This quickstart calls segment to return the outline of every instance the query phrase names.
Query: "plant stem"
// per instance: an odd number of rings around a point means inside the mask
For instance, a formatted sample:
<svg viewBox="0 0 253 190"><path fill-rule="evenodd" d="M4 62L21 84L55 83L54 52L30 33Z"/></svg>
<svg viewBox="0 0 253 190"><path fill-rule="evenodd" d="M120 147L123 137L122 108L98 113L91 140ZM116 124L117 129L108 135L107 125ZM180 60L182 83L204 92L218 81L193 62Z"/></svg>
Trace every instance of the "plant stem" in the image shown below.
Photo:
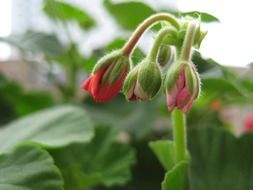
<svg viewBox="0 0 253 190"><path fill-rule="evenodd" d="M137 43L145 31L154 24L159 21L166 21L168 22L177 29L179 29L180 25L175 17L167 13L159 13L149 17L140 24L132 35L126 43L123 48L123 53L127 56L129 56L132 52Z"/></svg>
<svg viewBox="0 0 253 190"><path fill-rule="evenodd" d="M184 40L183 45L181 50L181 54L180 59L182 60L189 61L191 56L191 49L194 42L196 30L197 29L197 25L195 21L193 21L189 23Z"/></svg>
<svg viewBox="0 0 253 190"><path fill-rule="evenodd" d="M173 32L177 32L176 31L174 28L170 27L166 27L162 29L161 29L158 33L153 44L151 49L149 53L148 52L148 56L151 61L152 62L156 62L156 61L160 47L163 40L166 36Z"/></svg>
<svg viewBox="0 0 253 190"><path fill-rule="evenodd" d="M173 135L175 146L176 161L178 162L179 161L185 160L187 159L187 155L186 138L186 132L185 121L185 117L184 113L180 110L176 108L172 113L173 121Z"/></svg>

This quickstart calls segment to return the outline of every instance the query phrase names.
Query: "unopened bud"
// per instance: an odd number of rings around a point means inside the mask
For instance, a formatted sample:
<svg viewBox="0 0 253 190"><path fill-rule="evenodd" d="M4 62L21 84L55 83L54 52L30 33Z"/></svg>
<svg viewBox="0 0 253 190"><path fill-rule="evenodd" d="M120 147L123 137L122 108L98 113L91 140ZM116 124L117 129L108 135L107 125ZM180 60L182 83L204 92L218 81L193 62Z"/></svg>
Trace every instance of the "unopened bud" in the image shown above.
<svg viewBox="0 0 253 190"><path fill-rule="evenodd" d="M156 63L150 62L150 60L145 58L142 62L130 71L124 82L123 89L123 91L125 95L128 100L135 100L139 99L144 101L152 99L159 91L160 90L162 81L161 76L161 72L159 67Z"/></svg>
<svg viewBox="0 0 253 190"><path fill-rule="evenodd" d="M161 46L159 51L158 58L158 63L161 64L159 65L163 67L169 63L173 56L172 49L170 46L166 46L164 45L162 46Z"/></svg>
<svg viewBox="0 0 253 190"><path fill-rule="evenodd" d="M197 26L195 35L194 39L193 46L198 49L199 47L200 49L200 46L202 42L202 41L205 37L207 35L207 31L204 31L201 29L200 20L197 20L198 26ZM182 42L186 34L186 31L188 27L189 23L191 23L192 20L196 20L197 19L188 16L186 18L185 16L184 23L181 25L180 30L178 36L179 40L180 38Z"/></svg>
<svg viewBox="0 0 253 190"><path fill-rule="evenodd" d="M176 107L180 109L185 112L188 112L190 109L194 100L199 96L200 92L200 79L195 67L192 62L180 61L172 64L171 69L170 67L168 71L165 78L165 87L166 99L169 112L170 111L174 111L172 110Z"/></svg>
<svg viewBox="0 0 253 190"><path fill-rule="evenodd" d="M91 95L96 101L103 102L110 101L113 97L117 95L121 89L124 80L127 74L130 64L129 57L124 55L123 54L121 50L116 50L106 55L100 59L94 67L92 73L88 79L86 79L82 85L83 88L88 91Z"/></svg>

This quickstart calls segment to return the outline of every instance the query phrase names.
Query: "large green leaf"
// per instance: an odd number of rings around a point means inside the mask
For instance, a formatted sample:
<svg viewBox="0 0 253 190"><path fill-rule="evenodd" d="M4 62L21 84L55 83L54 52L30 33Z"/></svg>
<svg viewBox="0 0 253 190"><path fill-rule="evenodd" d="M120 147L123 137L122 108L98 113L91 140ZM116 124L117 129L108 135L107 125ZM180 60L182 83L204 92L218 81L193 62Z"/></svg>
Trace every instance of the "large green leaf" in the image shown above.
<svg viewBox="0 0 253 190"><path fill-rule="evenodd" d="M189 149L192 157L191 164L191 170L190 174L191 178L191 186L193 190L222 190L226 189L233 190L249 190L253 189L253 154L252 150L253 144L253 134L248 134L243 136L239 138L234 137L233 135L223 129L219 128L208 128L210 129L192 130L189 131Z"/></svg>
<svg viewBox="0 0 253 190"><path fill-rule="evenodd" d="M150 7L144 3L136 1L128 1L117 3L115 3L110 0L104 0L104 5L108 11L113 17L121 27L125 28L123 29L133 30L146 18L151 15L155 13L155 10Z"/></svg>
<svg viewBox="0 0 253 190"><path fill-rule="evenodd" d="M166 173L164 181L162 183L162 190L188 190L188 167L189 163L186 161L182 161L180 162L174 166L171 170Z"/></svg>
<svg viewBox="0 0 253 190"><path fill-rule="evenodd" d="M58 149L52 150L50 152L54 159L57 165L60 169L64 177L65 181L65 190L82 190L89 189L94 186L99 185L104 185L108 186L125 184L130 178L130 167L134 162L135 159L133 150L126 144L119 143L114 141L116 133L112 128L106 127L97 127L96 129L95 136L91 142L86 144L73 144L65 148Z"/></svg>
<svg viewBox="0 0 253 190"><path fill-rule="evenodd" d="M32 52L33 53L39 53L39 54L43 53L48 56L53 56L58 55L64 52L64 47L55 35L51 34L48 34L41 32L32 31L28 30L28 31L22 34L14 34L4 38L0 38L0 42L1 41L8 43L13 46L19 49L24 53Z"/></svg>
<svg viewBox="0 0 253 190"><path fill-rule="evenodd" d="M63 21L73 21L77 22L80 26L81 27L85 29L88 29L94 26L95 24L95 22L93 18L87 13L83 10L78 7L72 5L61 1L55 0L45 0L44 9L43 9L46 14L53 19L57 19Z"/></svg>
<svg viewBox="0 0 253 190"><path fill-rule="evenodd" d="M176 162L175 157L175 148L174 143L173 141L165 140L160 140L158 141L150 142L149 145L156 155L163 166L166 170L170 170L174 166Z"/></svg>
<svg viewBox="0 0 253 190"><path fill-rule="evenodd" d="M86 142L90 141L93 136L93 127L91 123L90 119L87 114L83 109L77 107L71 106L60 106L58 107L49 109L35 113L17 120L7 125L0 130L0 151L4 151L10 149L14 147L21 142L26 141L30 141L38 143L48 147L61 147L73 142Z"/></svg>
<svg viewBox="0 0 253 190"><path fill-rule="evenodd" d="M45 151L41 149L35 147L29 146L20 146L12 152L4 155L0 155L0 189L3 190L59 190L63 190L63 180L58 169L54 164L52 159L49 154Z"/></svg>

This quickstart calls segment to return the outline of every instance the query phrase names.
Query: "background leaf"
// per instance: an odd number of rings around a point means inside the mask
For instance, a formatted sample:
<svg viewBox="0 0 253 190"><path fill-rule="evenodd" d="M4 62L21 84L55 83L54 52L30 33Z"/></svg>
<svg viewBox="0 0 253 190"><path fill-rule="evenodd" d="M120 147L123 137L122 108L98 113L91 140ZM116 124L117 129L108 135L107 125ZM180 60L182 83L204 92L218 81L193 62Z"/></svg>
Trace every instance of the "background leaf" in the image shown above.
<svg viewBox="0 0 253 190"><path fill-rule="evenodd" d="M119 96L112 101L108 103L98 104L92 100L89 102L87 101L85 106L91 116L93 121L97 124L108 124L121 129L126 130L134 135L138 138L142 137L148 132L149 132L155 121L155 119L159 113L159 107L158 103L159 99L158 97L151 102L137 102L133 103L127 102L123 96ZM118 108L120 104L120 109Z"/></svg>
<svg viewBox="0 0 253 190"><path fill-rule="evenodd" d="M204 22L208 22L206 23L213 22L220 22L218 18L208 13L196 11L190 11L192 12L187 12L179 13L180 15L185 16L190 16L194 18L196 18L201 17L201 21Z"/></svg>
<svg viewBox="0 0 253 190"><path fill-rule="evenodd" d="M83 10L77 7L67 3L61 1L53 0L45 0L45 4L43 9L46 14L53 19L57 19L61 21L73 21L77 22L80 26L81 27L85 29L89 29L93 27L95 24L95 22L93 18L87 13Z"/></svg>
<svg viewBox="0 0 253 190"><path fill-rule="evenodd" d="M252 166L253 160L252 148L253 146L253 134L248 134L239 138L238 139L228 132L223 129L219 128L205 128L207 129L195 130L189 130L189 148L192 158L191 165L190 180L192 189L197 190L221 190L225 189L234 190L239 190L243 189L248 190L253 189L253 164Z"/></svg>
<svg viewBox="0 0 253 190"><path fill-rule="evenodd" d="M13 81L7 80L4 76L0 74L0 97L5 100L5 103L9 103L9 107L13 107L13 111L14 111L16 116L22 116L37 110L48 107L54 104L53 98L51 96L44 92L25 92L20 85L19 85ZM7 111L3 109L4 110L3 112ZM37 100L39 99L40 101Z"/></svg>
<svg viewBox="0 0 253 190"><path fill-rule="evenodd" d="M104 6L122 28L129 30L133 30L146 18L151 15L155 13L155 10L144 3L135 1L131 1L125 2L115 3L110 0L104 0Z"/></svg>
<svg viewBox="0 0 253 190"><path fill-rule="evenodd" d="M31 53L41 54L42 53L48 56L55 56L63 53L65 48L58 39L55 35L41 32L38 32L29 30L22 34L13 34L9 36L4 38L0 38L0 41L6 42L15 47L18 48L24 53L30 52Z"/></svg>
<svg viewBox="0 0 253 190"><path fill-rule="evenodd" d="M174 143L173 141L165 140L157 140L159 141L150 142L149 145L158 158L161 163L166 170L170 170L175 164L176 163L175 158L175 150Z"/></svg>
<svg viewBox="0 0 253 190"><path fill-rule="evenodd" d="M162 183L162 190L187 190L188 188L188 165L189 165L187 161L182 161L180 162L174 166L171 170L166 173L164 181Z"/></svg>
<svg viewBox="0 0 253 190"><path fill-rule="evenodd" d="M82 144L73 144L65 148L60 149L52 150L50 152L54 159L57 165L60 169L64 177L65 181L65 190L78 190L89 189L94 186L101 185L111 186L114 185L121 185L127 182L130 178L130 167L134 162L135 158L133 150L128 145L117 142L115 142L116 131L109 127L100 127L102 126L96 128L95 136L90 143Z"/></svg>
<svg viewBox="0 0 253 190"><path fill-rule="evenodd" d="M57 147L64 146L70 143L75 142L89 142L93 136L93 127L91 121L86 112L82 109L77 107L71 106L61 106L49 109L35 113L17 120L7 125L0 130L0 150L3 151L14 148L18 144L25 141L30 141L38 143L48 147Z"/></svg>
<svg viewBox="0 0 253 190"><path fill-rule="evenodd" d="M0 189L3 190L59 190L63 190L63 181L59 171L58 170L49 154L45 151L35 147L29 146L20 146L12 152L4 155L0 155Z"/></svg>

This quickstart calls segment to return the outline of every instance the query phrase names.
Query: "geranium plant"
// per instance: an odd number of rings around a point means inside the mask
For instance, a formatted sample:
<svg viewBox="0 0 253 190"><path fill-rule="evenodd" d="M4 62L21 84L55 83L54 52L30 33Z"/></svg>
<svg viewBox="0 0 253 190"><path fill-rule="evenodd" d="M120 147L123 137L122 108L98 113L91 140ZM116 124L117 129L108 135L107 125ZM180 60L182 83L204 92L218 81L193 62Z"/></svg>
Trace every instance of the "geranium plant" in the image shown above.
<svg viewBox="0 0 253 190"><path fill-rule="evenodd" d="M173 140L167 147L172 153L167 160L162 160L162 162L171 163L169 170L162 185L162 189L166 190L171 189L184 189L187 185L187 165L190 159L186 145L186 132L185 113L188 113L194 101L200 94L200 79L196 68L191 60L192 50L193 46L198 47L207 33L202 31L200 25L200 21L190 17L185 17L177 20L174 16L167 13L159 13L149 17L141 23L123 47L108 54L101 58L94 67L91 76L83 82L82 87L89 92L95 101L100 102L104 102L109 101L117 95L122 90L125 96L128 101L134 101L138 100L145 101L151 100L159 93L160 89L165 92L168 111L172 111L173 123ZM133 65L131 61L131 55L142 35L156 23L163 21L162 28L158 31L152 46L146 57L139 63ZM165 42L168 47L168 51L171 51L171 47L174 47L174 57L174 61L169 65L165 74L162 74L160 65L158 61L160 56L165 56L161 53L159 54L161 47ZM150 144L154 151L161 148L159 143L154 142ZM157 157L164 156L158 152ZM174 182L172 182L172 178L176 178ZM173 54L170 52L171 57Z"/></svg>

